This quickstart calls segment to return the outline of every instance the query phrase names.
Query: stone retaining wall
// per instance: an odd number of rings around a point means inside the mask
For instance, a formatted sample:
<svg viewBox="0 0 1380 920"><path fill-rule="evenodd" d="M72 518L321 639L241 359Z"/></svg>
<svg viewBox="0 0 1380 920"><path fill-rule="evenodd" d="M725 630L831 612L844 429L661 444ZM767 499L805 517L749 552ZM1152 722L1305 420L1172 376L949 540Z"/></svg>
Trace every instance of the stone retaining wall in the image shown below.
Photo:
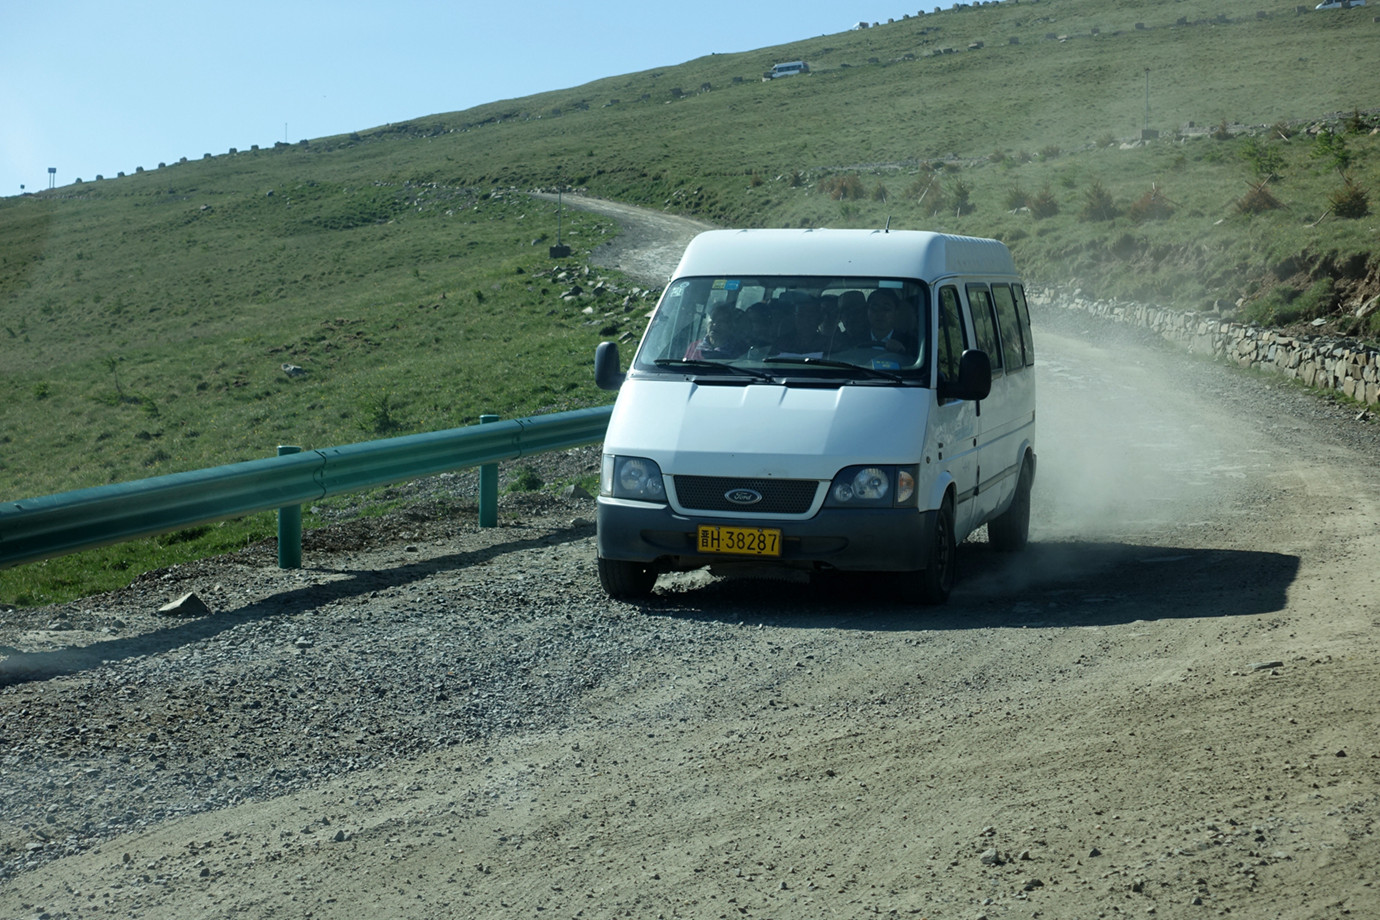
<svg viewBox="0 0 1380 920"><path fill-rule="evenodd" d="M1294 336L1253 325L1230 321L1208 314L1171 310L1146 304L1088 300L1077 293L1031 292L1031 302L1082 311L1108 320L1133 324L1152 331L1174 344L1186 346L1192 353L1208 355L1248 367L1273 372L1316 388L1332 389L1367 405L1380 404L1380 352L1353 339L1318 336Z"/></svg>

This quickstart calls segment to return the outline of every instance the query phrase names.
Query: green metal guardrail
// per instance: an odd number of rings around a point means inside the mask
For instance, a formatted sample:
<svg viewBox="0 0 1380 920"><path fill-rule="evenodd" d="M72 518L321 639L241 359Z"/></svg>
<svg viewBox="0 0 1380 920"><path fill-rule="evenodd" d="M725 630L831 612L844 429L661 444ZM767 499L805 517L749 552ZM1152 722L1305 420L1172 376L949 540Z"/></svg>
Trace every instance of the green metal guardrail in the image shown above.
<svg viewBox="0 0 1380 920"><path fill-rule="evenodd" d="M490 465L524 456L602 441L612 410L607 406L506 421L486 416L482 425L300 452L285 447L279 456L0 504L0 568L267 510L286 510L330 496L467 467ZM481 484L480 525L492 526L496 518L496 473ZM280 519L280 567L300 566L300 513L298 509L295 562Z"/></svg>

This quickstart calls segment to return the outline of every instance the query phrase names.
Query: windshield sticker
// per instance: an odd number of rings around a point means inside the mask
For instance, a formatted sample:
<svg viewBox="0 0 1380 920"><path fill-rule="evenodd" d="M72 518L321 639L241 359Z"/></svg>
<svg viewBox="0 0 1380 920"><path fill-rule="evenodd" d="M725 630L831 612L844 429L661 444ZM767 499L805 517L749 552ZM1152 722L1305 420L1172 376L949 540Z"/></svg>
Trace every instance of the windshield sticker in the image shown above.
<svg viewBox="0 0 1380 920"><path fill-rule="evenodd" d="M899 370L901 366L898 360L886 358L874 358L871 362L871 368L878 370Z"/></svg>
<svg viewBox="0 0 1380 920"><path fill-rule="evenodd" d="M739 290L741 286L741 282L737 280L715 279L712 284L712 290L719 291L735 291Z"/></svg>

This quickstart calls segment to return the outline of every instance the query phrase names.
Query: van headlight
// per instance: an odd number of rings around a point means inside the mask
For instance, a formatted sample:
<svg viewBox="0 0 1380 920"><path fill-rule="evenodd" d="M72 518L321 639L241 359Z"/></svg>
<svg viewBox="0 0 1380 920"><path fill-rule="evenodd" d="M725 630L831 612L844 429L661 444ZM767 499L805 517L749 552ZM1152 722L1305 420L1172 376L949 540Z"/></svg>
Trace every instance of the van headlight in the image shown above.
<svg viewBox="0 0 1380 920"><path fill-rule="evenodd" d="M843 469L833 478L825 504L834 507L913 507L916 503L915 480L917 469L913 466L856 466Z"/></svg>
<svg viewBox="0 0 1380 920"><path fill-rule="evenodd" d="M665 486L659 466L650 459L609 455L602 456L600 484L600 493L604 496L653 502L666 502Z"/></svg>

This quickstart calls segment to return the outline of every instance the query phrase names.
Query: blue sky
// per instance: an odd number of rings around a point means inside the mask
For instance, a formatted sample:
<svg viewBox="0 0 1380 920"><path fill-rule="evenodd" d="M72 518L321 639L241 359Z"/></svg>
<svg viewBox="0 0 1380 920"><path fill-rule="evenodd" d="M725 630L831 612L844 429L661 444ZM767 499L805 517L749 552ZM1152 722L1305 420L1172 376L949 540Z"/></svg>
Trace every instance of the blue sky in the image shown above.
<svg viewBox="0 0 1380 920"><path fill-rule="evenodd" d="M900 6L904 0L755 0L749 3L715 0L671 4L648 0L606 0L594 5L548 0L429 2L418 0L388 2L291 0L209 3L199 0L94 3L81 0L16 0L0 7L0 196L45 189L53 166L57 186L214 153L336 134L585 83L604 77L681 63L707 54L745 51L846 30L859 21L882 22L936 7Z"/></svg>

